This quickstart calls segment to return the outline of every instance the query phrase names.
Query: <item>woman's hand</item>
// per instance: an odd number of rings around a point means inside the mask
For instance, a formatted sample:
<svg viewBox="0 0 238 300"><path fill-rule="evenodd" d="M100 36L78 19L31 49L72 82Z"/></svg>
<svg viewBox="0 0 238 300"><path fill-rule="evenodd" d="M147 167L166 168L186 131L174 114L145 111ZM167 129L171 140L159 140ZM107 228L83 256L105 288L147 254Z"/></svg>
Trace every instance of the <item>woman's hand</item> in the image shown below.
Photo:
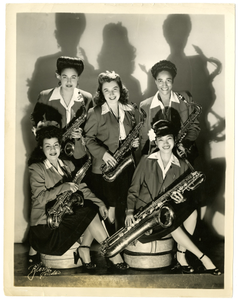
<svg viewBox="0 0 238 300"><path fill-rule="evenodd" d="M135 221L134 217L132 213L130 213L126 215L125 222L126 227L128 227L132 226L132 225Z"/></svg>
<svg viewBox="0 0 238 300"><path fill-rule="evenodd" d="M107 217L108 215L108 210L105 205L101 206L100 205L99 210L100 214L102 217L104 221Z"/></svg>
<svg viewBox="0 0 238 300"><path fill-rule="evenodd" d="M140 143L139 140L139 138L134 139L131 143L131 146L134 148L138 148Z"/></svg>
<svg viewBox="0 0 238 300"><path fill-rule="evenodd" d="M116 166L117 162L115 158L108 152L105 152L102 159L103 159L103 161L107 164L105 165L110 166L112 167Z"/></svg>
<svg viewBox="0 0 238 300"><path fill-rule="evenodd" d="M177 154L180 155L178 156L182 158L187 156L185 147L184 147L182 143L179 143L177 146Z"/></svg>
<svg viewBox="0 0 238 300"><path fill-rule="evenodd" d="M182 202L186 201L186 200L180 192L176 191L174 191L173 193L172 191L171 197L174 201L176 204L182 203Z"/></svg>
<svg viewBox="0 0 238 300"><path fill-rule="evenodd" d="M69 190L73 192L73 193L77 191L78 189L79 191L79 187L76 183L70 182L66 182L62 184L65 185L67 190Z"/></svg>
<svg viewBox="0 0 238 300"><path fill-rule="evenodd" d="M71 138L78 139L82 138L82 134L83 130L82 128L75 128L71 134Z"/></svg>

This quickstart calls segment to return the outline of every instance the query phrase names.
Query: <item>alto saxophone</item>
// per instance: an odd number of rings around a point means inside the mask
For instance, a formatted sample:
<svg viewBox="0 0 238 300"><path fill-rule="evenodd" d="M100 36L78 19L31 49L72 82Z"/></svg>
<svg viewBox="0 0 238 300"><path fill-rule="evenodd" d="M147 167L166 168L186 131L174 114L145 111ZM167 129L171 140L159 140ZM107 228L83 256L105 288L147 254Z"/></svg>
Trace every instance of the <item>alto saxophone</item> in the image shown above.
<svg viewBox="0 0 238 300"><path fill-rule="evenodd" d="M83 107L82 105L83 110L82 114L72 123L70 127L67 128L67 129L62 136L62 147L66 155L70 157L71 156L74 154L74 142L71 137L71 135L74 130L79 128L81 124L83 124L85 120L87 115L86 108L84 102L83 103Z"/></svg>
<svg viewBox="0 0 238 300"><path fill-rule="evenodd" d="M146 119L146 114L144 110L141 108L139 108L139 112L141 115L141 120L132 130L127 136L121 146L117 149L113 155L117 162L115 166L109 166L104 163L101 167L102 174L104 179L109 182L113 182L120 173L128 166L132 163L133 163L133 159L131 155L125 157L125 154L130 150L132 146L131 145L132 141L138 136L141 128L144 123L145 117ZM132 107L137 108L137 106L134 102Z"/></svg>
<svg viewBox="0 0 238 300"><path fill-rule="evenodd" d="M152 228L156 225L160 225L162 229L171 227L173 223L175 215L174 211L169 203L172 201L171 194L176 191L180 192L181 194L186 191L190 191L195 189L203 182L205 178L204 174L199 171L194 171L189 174L181 181L173 187L169 187L167 192L166 192L160 196L155 200L147 207L143 209L134 215L135 222L129 227L124 227L119 230L110 237L109 237L103 242L101 250L103 256L108 257L114 256L125 249L128 245L136 240L141 237L144 233Z"/></svg>
<svg viewBox="0 0 238 300"><path fill-rule="evenodd" d="M175 139L175 145L176 145L182 142L182 141L186 136L190 127L190 126L196 119L201 113L202 112L202 108L201 106L196 104L192 102L188 102L187 101L188 105L192 105L194 106L194 110L193 111L189 116L187 120L183 123L181 128L178 133Z"/></svg>
<svg viewBox="0 0 238 300"><path fill-rule="evenodd" d="M64 192L58 196L56 201L52 207L47 211L47 222L48 226L52 229L58 228L60 224L64 215L67 214L73 214L73 209L71 208L75 205L79 205L83 206L84 202L83 196L79 198L79 197L75 195L72 191L67 191L65 192ZM87 151L88 159L85 163L77 172L73 180L74 183L80 184L91 164L92 159L90 154Z"/></svg>

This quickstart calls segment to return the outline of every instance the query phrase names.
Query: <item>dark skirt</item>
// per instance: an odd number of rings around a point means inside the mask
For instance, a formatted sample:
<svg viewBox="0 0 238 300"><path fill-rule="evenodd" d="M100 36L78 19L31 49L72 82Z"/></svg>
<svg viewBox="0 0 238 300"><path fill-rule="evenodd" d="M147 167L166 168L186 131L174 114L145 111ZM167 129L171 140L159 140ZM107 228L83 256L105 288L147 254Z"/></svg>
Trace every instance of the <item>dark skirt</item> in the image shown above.
<svg viewBox="0 0 238 300"><path fill-rule="evenodd" d="M159 240L165 236L169 234L175 230L180 226L182 225L184 221L188 218L197 207L196 202L191 199L188 200L182 203L178 204L172 201L170 201L170 207L174 213L174 216L173 221L170 227L166 228L164 228L160 225L159 224L153 227L152 232L151 234L145 234L139 238L137 239L142 243L147 243L152 241Z"/></svg>
<svg viewBox="0 0 238 300"><path fill-rule="evenodd" d="M104 179L102 174L98 174L90 173L90 182L86 182L94 194L99 198L105 203L107 207L115 207L116 229L117 230L125 225L124 220L125 222L125 212L127 205L127 198L128 190L130 186L132 178L134 171L134 164L131 164L124 169L116 178L113 182L108 182Z"/></svg>
<svg viewBox="0 0 238 300"><path fill-rule="evenodd" d="M89 200L85 200L83 207L74 207L74 214L70 215L69 214L65 214L58 228L54 229L49 228L47 224L43 225L31 226L29 233L29 242L33 249L40 253L44 254L53 255L62 255L68 250L69 250L74 243L79 240L79 239L96 215L98 211L98 207Z"/></svg>

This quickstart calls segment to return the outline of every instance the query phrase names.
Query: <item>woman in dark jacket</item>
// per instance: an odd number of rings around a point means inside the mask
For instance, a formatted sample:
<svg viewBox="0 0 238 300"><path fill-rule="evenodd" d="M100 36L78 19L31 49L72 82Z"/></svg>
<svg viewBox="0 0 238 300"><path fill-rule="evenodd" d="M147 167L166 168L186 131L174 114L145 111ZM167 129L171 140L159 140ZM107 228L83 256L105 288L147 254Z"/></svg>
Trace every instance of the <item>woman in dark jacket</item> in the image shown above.
<svg viewBox="0 0 238 300"><path fill-rule="evenodd" d="M134 164L131 164L124 169L122 171L113 182L108 182L104 180L101 168L103 164L113 169L117 166L117 162L113 155L136 125L133 106L128 103L128 91L122 83L120 76L114 72L99 73L98 80L98 87L97 92L94 98L95 106L89 110L87 119L85 125L85 135L86 145L93 157L92 166L91 188L95 194L105 202L109 209L108 214L108 221L113 224L115 221L115 228L111 229L114 231L124 226L125 213L127 192L129 187L134 170ZM131 148L137 148L139 145L139 139L135 138L130 143L126 151L125 156L132 156Z"/></svg>

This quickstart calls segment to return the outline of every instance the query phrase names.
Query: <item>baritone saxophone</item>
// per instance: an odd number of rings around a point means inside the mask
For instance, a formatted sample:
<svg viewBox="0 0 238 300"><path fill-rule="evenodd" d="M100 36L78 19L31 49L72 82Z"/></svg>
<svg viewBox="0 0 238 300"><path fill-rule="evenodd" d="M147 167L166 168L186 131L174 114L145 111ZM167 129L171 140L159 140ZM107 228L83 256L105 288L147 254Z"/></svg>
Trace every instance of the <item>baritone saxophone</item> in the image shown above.
<svg viewBox="0 0 238 300"><path fill-rule="evenodd" d="M171 205L171 194L174 192L179 192L182 194L186 191L191 191L196 189L205 179L205 177L203 173L199 171L194 171L188 175L176 185L160 196L155 200L147 207L143 209L134 215L135 222L129 227L123 227L110 237L109 237L103 242L101 250L102 255L106 257L110 257L114 256L125 249L127 246L142 236L146 232L153 228L155 225L160 225L162 229L166 228L169 229L172 225L175 217L175 213Z"/></svg>

